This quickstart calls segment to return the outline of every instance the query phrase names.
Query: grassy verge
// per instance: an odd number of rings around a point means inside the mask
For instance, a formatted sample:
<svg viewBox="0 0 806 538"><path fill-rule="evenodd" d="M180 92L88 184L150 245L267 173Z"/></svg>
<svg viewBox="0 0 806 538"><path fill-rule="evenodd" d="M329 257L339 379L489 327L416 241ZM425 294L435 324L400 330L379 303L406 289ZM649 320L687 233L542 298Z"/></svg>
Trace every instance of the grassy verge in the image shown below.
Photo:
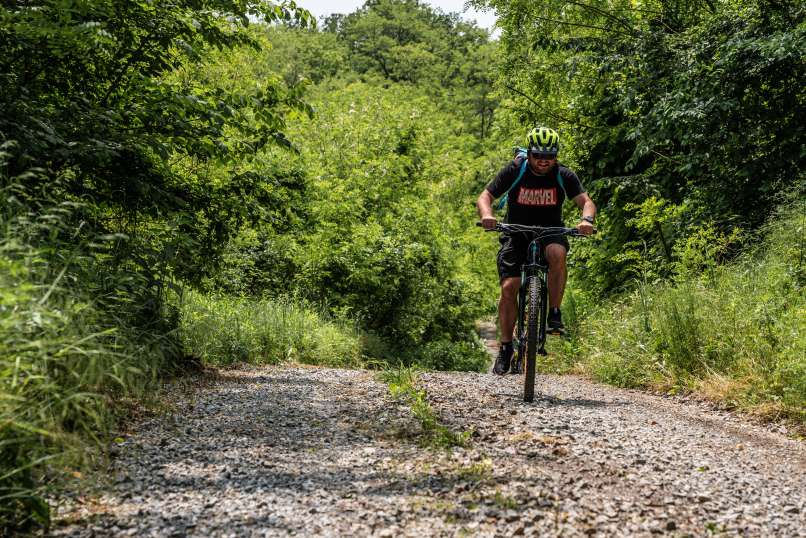
<svg viewBox="0 0 806 538"><path fill-rule="evenodd" d="M48 500L65 481L96 461L100 454L98 447L105 442L118 417L117 412L128 404L141 399L170 360L165 349L170 347L156 335L128 330L126 323L98 307L94 297L71 283L72 272L48 266L41 251L8 239L0 242L0 535L47 528L51 520Z"/></svg>
<svg viewBox="0 0 806 538"><path fill-rule="evenodd" d="M361 333L353 326L327 317L310 306L281 298L259 299L212 296L190 291L183 295L181 307L180 338L187 351L209 365L224 366L239 362L258 364L276 364L289 361L337 367L355 367L363 364Z"/></svg>
<svg viewBox="0 0 806 538"><path fill-rule="evenodd" d="M470 432L455 432L440 423L438 418L427 400L427 394L425 390L417 387L417 370L412 367L399 366L395 368L389 368L381 372L380 377L389 387L389 391L394 398L404 401L410 406L413 414L420 422L423 434L422 438L423 444L430 447L447 449L456 446L467 446L470 439Z"/></svg>
<svg viewBox="0 0 806 538"><path fill-rule="evenodd" d="M571 293L565 307L575 339L555 344L554 368L560 370L576 369L604 382L627 387L647 387L668 392L694 392L733 408L737 408L772 418L788 418L806 424L806 233L806 221L800 209L782 217L765 229L765 237L757 247L735 262L720 266L707 260L681 268L676 279L670 282L646 283L627 296L605 304L594 305Z"/></svg>

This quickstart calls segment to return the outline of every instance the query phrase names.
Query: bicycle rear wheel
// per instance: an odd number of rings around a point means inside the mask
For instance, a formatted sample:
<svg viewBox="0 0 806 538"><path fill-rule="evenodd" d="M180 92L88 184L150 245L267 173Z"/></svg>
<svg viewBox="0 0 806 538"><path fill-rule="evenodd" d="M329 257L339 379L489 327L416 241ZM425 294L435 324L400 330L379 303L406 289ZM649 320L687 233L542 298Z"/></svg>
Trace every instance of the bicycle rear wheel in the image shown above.
<svg viewBox="0 0 806 538"><path fill-rule="evenodd" d="M538 333L539 329L539 325L543 308L541 304L542 292L540 279L536 276L530 276L527 281L528 314L526 326L526 354L524 366L524 401L528 402L532 402L534 398L534 391L536 368L536 353L538 349L539 339Z"/></svg>

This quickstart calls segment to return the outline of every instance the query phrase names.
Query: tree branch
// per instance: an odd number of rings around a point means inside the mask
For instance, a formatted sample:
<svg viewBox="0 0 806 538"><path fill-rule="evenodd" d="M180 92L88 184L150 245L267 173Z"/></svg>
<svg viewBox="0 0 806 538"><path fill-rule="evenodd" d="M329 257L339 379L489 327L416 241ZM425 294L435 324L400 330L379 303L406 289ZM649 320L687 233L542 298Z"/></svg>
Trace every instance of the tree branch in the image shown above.
<svg viewBox="0 0 806 538"><path fill-rule="evenodd" d="M598 7L571 0L567 0L567 3L584 9L587 9L599 14L604 17L619 24L634 36L638 36L638 33L632 25L626 20Z"/></svg>
<svg viewBox="0 0 806 538"><path fill-rule="evenodd" d="M141 58L146 47L152 39L156 36L157 30L155 29L148 33L141 41L137 49L130 53L124 65L121 66L113 81L110 84L105 94L100 103L104 107L108 106L108 101L112 94L121 82L123 78L135 62ZM123 60L122 54L120 59Z"/></svg>
<svg viewBox="0 0 806 538"><path fill-rule="evenodd" d="M580 23L574 23L557 19L547 18L549 17L543 17L536 15L531 16L536 19L568 26L579 27L603 31L604 32L613 33L623 35L626 33L608 28ZM636 34L627 34L633 36Z"/></svg>
<svg viewBox="0 0 806 538"><path fill-rule="evenodd" d="M505 87L509 90L518 94L525 98L538 108L540 112L558 121L590 128L588 125L570 119L548 111L531 97L514 87L505 84Z"/></svg>

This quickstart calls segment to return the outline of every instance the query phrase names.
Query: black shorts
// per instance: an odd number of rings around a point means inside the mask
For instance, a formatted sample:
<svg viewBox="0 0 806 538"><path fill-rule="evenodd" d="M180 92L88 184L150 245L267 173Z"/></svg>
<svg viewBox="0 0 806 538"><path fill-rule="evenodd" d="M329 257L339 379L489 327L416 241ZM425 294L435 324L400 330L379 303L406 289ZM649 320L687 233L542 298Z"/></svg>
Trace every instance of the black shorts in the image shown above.
<svg viewBox="0 0 806 538"><path fill-rule="evenodd" d="M498 253L497 260L497 265L500 281L506 278L521 276L521 267L526 261L529 242L523 239L502 235L499 239L501 243L501 247ZM565 247L567 253L571 250L567 238L563 236L552 236L540 240L541 249L545 249L548 244L559 244Z"/></svg>

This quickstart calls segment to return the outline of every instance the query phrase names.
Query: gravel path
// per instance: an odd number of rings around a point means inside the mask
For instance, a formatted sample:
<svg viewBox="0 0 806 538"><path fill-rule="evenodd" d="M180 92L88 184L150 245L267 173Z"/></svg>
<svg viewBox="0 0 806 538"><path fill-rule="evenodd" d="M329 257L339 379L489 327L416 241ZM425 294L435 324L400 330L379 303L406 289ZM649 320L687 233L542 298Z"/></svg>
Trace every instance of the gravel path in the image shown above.
<svg viewBox="0 0 806 538"><path fill-rule="evenodd" d="M520 378L464 373L432 373L420 377L434 410L451 429L473 431L471 445L446 451L418 446L419 425L406 406L392 400L372 372L312 368L270 367L225 372L177 403L173 415L147 420L121 445L114 464L115 484L94 502L73 506L54 530L56 536L628 536L806 536L806 450L802 444L738 418L687 403L596 385L574 377L539 377L539 389L546 395L527 405L521 401Z"/></svg>

